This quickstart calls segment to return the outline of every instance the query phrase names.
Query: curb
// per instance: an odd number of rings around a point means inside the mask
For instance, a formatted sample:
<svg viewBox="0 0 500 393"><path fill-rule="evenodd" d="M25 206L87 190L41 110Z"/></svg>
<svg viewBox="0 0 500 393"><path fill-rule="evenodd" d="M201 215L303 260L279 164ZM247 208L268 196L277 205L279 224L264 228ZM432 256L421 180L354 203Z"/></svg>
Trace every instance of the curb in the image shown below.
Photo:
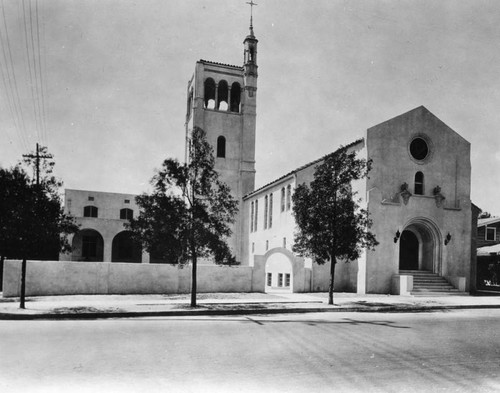
<svg viewBox="0 0 500 393"><path fill-rule="evenodd" d="M415 306L401 307L388 305L368 308L364 307L354 307L320 308L297 308L275 309L250 309L208 310L210 309L190 310L154 311L122 312L107 312L69 313L58 314L54 313L24 314L4 313L0 313L0 320L84 320L107 319L130 318L157 317L196 316L250 315L305 313L336 312L360 312L367 313L374 312L397 313L429 312L436 311L468 309L500 309L500 305L452 305L430 306Z"/></svg>

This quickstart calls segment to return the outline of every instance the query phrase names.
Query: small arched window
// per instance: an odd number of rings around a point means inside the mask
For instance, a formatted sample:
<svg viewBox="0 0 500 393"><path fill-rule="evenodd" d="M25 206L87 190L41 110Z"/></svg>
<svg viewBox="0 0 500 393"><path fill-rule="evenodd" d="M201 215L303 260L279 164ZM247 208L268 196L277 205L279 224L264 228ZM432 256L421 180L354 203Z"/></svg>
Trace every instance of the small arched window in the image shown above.
<svg viewBox="0 0 500 393"><path fill-rule="evenodd" d="M125 219L129 220L133 218L133 210L128 208L124 208L120 210L120 219Z"/></svg>
<svg viewBox="0 0 500 393"><path fill-rule="evenodd" d="M272 228L273 214L273 193L269 194L269 220L268 227L271 228Z"/></svg>
<svg viewBox="0 0 500 393"><path fill-rule="evenodd" d="M264 214L264 229L267 229L268 221L268 195L265 196Z"/></svg>
<svg viewBox="0 0 500 393"><path fill-rule="evenodd" d="M419 195L423 195L424 193L424 174L420 171L415 174L414 190L414 194Z"/></svg>
<svg viewBox="0 0 500 393"><path fill-rule="evenodd" d="M255 49L252 45L249 49L249 62L255 62Z"/></svg>
<svg viewBox="0 0 500 393"><path fill-rule="evenodd" d="M97 218L98 216L98 208L94 206L85 206L84 208L84 212L83 216L86 217L90 217Z"/></svg>
<svg viewBox="0 0 500 393"><path fill-rule="evenodd" d="M240 111L241 90L240 84L236 82L235 81L232 85L231 90L231 94L230 99L231 103L230 104L230 111L233 112L239 113Z"/></svg>
<svg viewBox="0 0 500 393"><path fill-rule="evenodd" d="M287 187L286 204L286 209L287 211L290 210L291 206L291 185L288 185Z"/></svg>
<svg viewBox="0 0 500 393"><path fill-rule="evenodd" d="M204 83L204 102L205 108L210 109L215 109L215 90L216 92L215 81L211 78L207 78Z"/></svg>
<svg viewBox="0 0 500 393"><path fill-rule="evenodd" d="M217 140L217 157L220 158L225 158L226 156L226 140L224 136L219 136Z"/></svg>

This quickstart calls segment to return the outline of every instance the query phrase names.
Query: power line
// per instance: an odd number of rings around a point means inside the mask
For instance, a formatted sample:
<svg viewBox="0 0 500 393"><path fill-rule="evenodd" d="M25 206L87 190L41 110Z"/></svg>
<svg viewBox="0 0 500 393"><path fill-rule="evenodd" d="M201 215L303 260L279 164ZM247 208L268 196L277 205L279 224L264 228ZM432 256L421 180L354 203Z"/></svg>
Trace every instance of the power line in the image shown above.
<svg viewBox="0 0 500 393"><path fill-rule="evenodd" d="M43 126L42 112L40 95L39 82L41 83L40 70L37 63L37 58L35 50L35 43L33 27L34 23L33 22L32 1L28 0L29 4L29 12L30 32L33 67L33 74L35 78L35 84L34 89L35 93L36 101L35 103L38 109L36 121L40 135L39 137L42 141L44 137ZM37 44L38 47L38 41Z"/></svg>
<svg viewBox="0 0 500 393"><path fill-rule="evenodd" d="M34 122L35 129L38 139L40 138L40 134L38 125L38 121L35 95L31 63L31 58L29 50L29 44L28 27L27 29L28 24L26 16L26 11L25 0L22 0L23 13L25 40L25 44L27 59L27 64L30 82L30 87L32 99L33 106Z"/></svg>
<svg viewBox="0 0 500 393"><path fill-rule="evenodd" d="M14 126L15 129L19 131L19 126L17 117L14 112L13 105L13 104L7 84L6 76L4 71L3 66L0 66L2 76L2 80L4 88L4 92L5 91L7 95L7 99L6 99L9 110L10 113L13 120ZM26 149L27 149L27 145L23 139L21 133L17 132L17 136L18 136L21 143L24 147ZM3 41L2 44L3 46Z"/></svg>
<svg viewBox="0 0 500 393"><path fill-rule="evenodd" d="M2 36L0 34L0 38L2 43L2 50L6 68L8 83L10 90L10 95L12 98L12 103L17 121L18 128L17 129L25 149L28 150L28 145L27 140L26 129L19 93L15 71L13 64L12 52L11 49L5 12L4 1L2 0L2 5L3 23L5 31L5 36L6 46ZM8 58L6 51L6 47L8 51Z"/></svg>
<svg viewBox="0 0 500 393"><path fill-rule="evenodd" d="M44 135L44 141L45 145L48 144L47 128L46 119L46 111L44 89L44 85L45 85L43 76L44 72L44 68L42 66L40 44L40 32L39 19L38 4L38 0L35 0L36 22L37 39L38 57L38 61L40 80L41 101L42 111L41 116L42 114L42 131Z"/></svg>

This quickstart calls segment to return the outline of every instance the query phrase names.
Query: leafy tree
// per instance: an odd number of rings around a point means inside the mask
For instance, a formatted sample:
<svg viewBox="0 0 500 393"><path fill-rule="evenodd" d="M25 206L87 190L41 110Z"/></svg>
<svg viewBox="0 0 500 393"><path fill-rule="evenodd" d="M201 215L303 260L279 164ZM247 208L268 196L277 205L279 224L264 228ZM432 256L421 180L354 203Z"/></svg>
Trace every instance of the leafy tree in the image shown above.
<svg viewBox="0 0 500 393"><path fill-rule="evenodd" d="M356 158L356 152L347 152L346 148L341 148L335 152L324 157L323 162L315 168L314 179L309 186L302 184L297 187L293 196L293 210L298 229L295 235L293 250L302 255L313 257L317 263L322 264L327 261L331 261L329 293L329 304L333 304L333 295L336 259L355 260L360 257L362 248L374 248L378 243L372 233L368 230L371 225L367 210L360 209L359 202L355 200L355 194L352 190L351 182L366 177L371 167L371 161Z"/></svg>
<svg viewBox="0 0 500 393"><path fill-rule="evenodd" d="M23 271L21 297L21 305L24 309L24 290L26 259L57 259L60 252L66 252L71 249L66 235L76 232L78 228L72 217L64 213L58 190L61 183L51 175L51 169L55 164L47 164L48 170L43 172L41 176L37 176L38 181L31 179L20 164L10 169L0 168L0 221L0 256L2 263L5 258L18 259L23 259Z"/></svg>
<svg viewBox="0 0 500 393"><path fill-rule="evenodd" d="M229 224L233 223L237 208L237 201L231 196L229 187L218 179L218 174L214 168L214 160L213 149L206 140L205 132L201 128L194 127L189 146L189 161L184 165L173 159L166 159L151 181L154 191L150 194L142 194L135 199L141 211L137 218L131 219L128 225L134 239L141 243L148 252L171 263L182 264L192 261L192 281L191 306L196 307L197 275L197 259L203 257L213 257L217 264L236 264L235 260L225 240L232 234Z"/></svg>

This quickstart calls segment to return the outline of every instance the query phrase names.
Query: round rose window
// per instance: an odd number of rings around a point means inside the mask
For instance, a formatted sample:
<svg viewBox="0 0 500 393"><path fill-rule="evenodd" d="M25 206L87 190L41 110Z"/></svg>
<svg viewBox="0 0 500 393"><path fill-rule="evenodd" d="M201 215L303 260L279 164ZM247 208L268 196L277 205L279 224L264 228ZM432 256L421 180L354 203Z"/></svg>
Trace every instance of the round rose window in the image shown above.
<svg viewBox="0 0 500 393"><path fill-rule="evenodd" d="M413 139L410 144L410 153L415 160L421 161L425 159L428 155L429 153L429 148L427 142L422 138L418 137L414 139Z"/></svg>

